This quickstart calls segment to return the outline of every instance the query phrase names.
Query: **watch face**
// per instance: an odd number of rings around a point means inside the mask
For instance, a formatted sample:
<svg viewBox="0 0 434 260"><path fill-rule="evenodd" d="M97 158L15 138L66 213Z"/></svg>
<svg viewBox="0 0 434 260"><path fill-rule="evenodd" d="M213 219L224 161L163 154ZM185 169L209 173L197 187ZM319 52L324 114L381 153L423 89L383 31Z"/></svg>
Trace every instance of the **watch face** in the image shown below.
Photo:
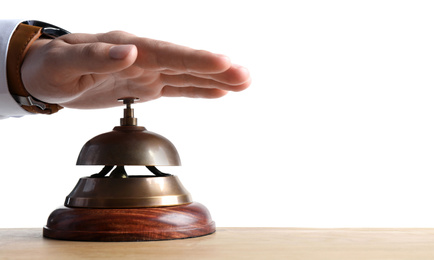
<svg viewBox="0 0 434 260"><path fill-rule="evenodd" d="M42 27L42 33L46 36L53 38L59 37L66 34L69 34L70 32L57 26L55 26L51 24L40 21L34 20L29 20L22 23L34 26L41 27Z"/></svg>

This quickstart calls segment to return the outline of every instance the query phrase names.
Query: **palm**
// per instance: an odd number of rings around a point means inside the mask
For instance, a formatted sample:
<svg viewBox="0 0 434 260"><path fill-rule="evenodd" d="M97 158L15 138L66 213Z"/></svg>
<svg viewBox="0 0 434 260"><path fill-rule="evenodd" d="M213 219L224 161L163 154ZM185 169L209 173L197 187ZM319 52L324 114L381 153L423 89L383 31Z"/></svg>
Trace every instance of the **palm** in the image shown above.
<svg viewBox="0 0 434 260"><path fill-rule="evenodd" d="M148 71L141 69L136 71L134 76L125 76L125 72L106 74L102 74L86 75L77 80L78 87L75 89L85 89L83 90L79 90L80 96L68 102L63 102L63 105L68 107L89 108L98 108L115 106L121 104L116 102L118 98L131 96L139 98L141 102L149 101L158 98L162 96L161 92L163 87L159 82L160 73ZM63 87L67 88L68 84ZM134 68L130 68L127 70L131 70Z"/></svg>

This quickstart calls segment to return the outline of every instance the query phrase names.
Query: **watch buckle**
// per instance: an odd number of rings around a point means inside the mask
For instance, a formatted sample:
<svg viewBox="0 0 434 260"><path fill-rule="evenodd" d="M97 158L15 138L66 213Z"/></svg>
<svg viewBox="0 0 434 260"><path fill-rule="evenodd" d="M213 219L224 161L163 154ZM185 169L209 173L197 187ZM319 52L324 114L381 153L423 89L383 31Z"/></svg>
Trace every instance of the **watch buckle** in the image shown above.
<svg viewBox="0 0 434 260"><path fill-rule="evenodd" d="M36 106L42 110L44 110L46 109L46 105L44 103L37 100L36 100L31 96L23 97L25 96L12 95L16 102L22 105L29 106Z"/></svg>

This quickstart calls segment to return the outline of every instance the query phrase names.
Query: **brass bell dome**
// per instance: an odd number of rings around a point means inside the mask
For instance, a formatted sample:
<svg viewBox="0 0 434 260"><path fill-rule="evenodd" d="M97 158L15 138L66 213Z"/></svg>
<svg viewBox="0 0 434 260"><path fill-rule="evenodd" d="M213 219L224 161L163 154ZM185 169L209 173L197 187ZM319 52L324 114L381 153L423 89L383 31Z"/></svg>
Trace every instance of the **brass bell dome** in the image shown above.
<svg viewBox="0 0 434 260"><path fill-rule="evenodd" d="M137 120L134 116L134 112L131 105L136 98L122 98L123 102L126 106L120 126L114 127L113 131L96 136L87 142L82 148L77 161L77 165L105 165L99 173L80 179L77 185L65 200L65 206L70 207L93 208L130 208L180 205L192 202L190 194L182 185L177 177L160 171L154 166L180 166L180 158L174 145L166 138L158 134L148 131L143 126L137 126ZM144 165L155 175L129 176L125 170L126 165Z"/></svg>
<svg viewBox="0 0 434 260"><path fill-rule="evenodd" d="M134 111L131 106L135 99L133 98L123 98L123 103L127 106L124 110L124 118L121 118L121 126L114 127L113 131L102 134L95 137L88 141L83 147L80 153L77 161L77 165L134 165L157 166L177 166L181 165L180 159L177 151L175 147L169 140L162 136L147 130L145 127L137 126L137 120L134 116Z"/></svg>

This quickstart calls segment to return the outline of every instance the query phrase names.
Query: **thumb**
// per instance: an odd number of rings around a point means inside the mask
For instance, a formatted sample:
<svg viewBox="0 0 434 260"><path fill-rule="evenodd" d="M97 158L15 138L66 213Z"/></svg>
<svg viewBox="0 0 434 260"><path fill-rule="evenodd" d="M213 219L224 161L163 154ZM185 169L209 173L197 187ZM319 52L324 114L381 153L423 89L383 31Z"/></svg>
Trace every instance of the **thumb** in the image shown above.
<svg viewBox="0 0 434 260"><path fill-rule="evenodd" d="M68 60L68 66L71 71L79 75L82 75L96 73L113 73L124 69L132 65L135 61L138 54L136 46L131 44L125 45L116 45L98 42L98 43L75 44L71 45L71 48L63 53L65 60Z"/></svg>

